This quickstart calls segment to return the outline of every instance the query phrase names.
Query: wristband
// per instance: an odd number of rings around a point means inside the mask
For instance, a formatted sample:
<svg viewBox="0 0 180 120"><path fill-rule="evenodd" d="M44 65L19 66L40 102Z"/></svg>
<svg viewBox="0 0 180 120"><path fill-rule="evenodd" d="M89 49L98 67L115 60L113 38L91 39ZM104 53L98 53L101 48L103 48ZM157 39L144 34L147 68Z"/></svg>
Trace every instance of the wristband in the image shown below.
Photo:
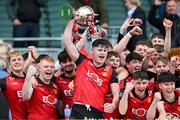
<svg viewBox="0 0 180 120"><path fill-rule="evenodd" d="M132 34L129 32L126 34L129 39L132 37Z"/></svg>

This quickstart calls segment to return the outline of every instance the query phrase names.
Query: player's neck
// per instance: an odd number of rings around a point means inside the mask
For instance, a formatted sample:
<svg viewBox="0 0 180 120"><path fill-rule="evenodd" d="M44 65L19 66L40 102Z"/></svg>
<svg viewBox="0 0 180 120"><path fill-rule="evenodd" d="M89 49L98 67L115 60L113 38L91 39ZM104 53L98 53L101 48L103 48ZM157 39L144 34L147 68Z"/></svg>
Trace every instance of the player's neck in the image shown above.
<svg viewBox="0 0 180 120"><path fill-rule="evenodd" d="M71 73L65 72L64 71L65 77L70 78L75 77L75 71L74 69Z"/></svg>
<svg viewBox="0 0 180 120"><path fill-rule="evenodd" d="M47 84L48 86L50 84L50 80L47 80L45 79L41 76L39 76L40 80L44 82L43 83Z"/></svg>
<svg viewBox="0 0 180 120"><path fill-rule="evenodd" d="M24 75L23 71L12 71L12 73L19 77L24 77Z"/></svg>
<svg viewBox="0 0 180 120"><path fill-rule="evenodd" d="M72 74L66 73L65 72L65 77L70 78L76 77L75 76L75 72L70 73Z"/></svg>
<svg viewBox="0 0 180 120"><path fill-rule="evenodd" d="M102 64L95 62L93 59L93 64L95 67L99 67L103 66L104 63L100 63Z"/></svg>
<svg viewBox="0 0 180 120"><path fill-rule="evenodd" d="M174 91L173 93L167 94L163 94L163 96L165 99L167 101L171 103L174 102L176 97Z"/></svg>

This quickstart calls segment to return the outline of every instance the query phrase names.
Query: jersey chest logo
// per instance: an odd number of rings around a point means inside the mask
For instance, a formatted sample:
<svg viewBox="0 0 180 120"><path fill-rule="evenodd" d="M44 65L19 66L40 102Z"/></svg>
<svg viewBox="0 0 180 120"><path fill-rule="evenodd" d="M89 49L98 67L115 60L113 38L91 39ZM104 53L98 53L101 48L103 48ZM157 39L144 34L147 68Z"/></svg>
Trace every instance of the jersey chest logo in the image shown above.
<svg viewBox="0 0 180 120"><path fill-rule="evenodd" d="M72 93L72 91L70 90L64 90L64 95L67 96L73 96Z"/></svg>
<svg viewBox="0 0 180 120"><path fill-rule="evenodd" d="M87 75L90 79L91 77L91 80L95 82L98 86L102 86L103 82L103 80L99 78L99 76L95 73L91 73L88 69Z"/></svg>
<svg viewBox="0 0 180 120"><path fill-rule="evenodd" d="M135 114L136 118L143 117L145 116L146 112L147 111L143 108L139 108L135 109L137 108L132 108L132 113Z"/></svg>
<svg viewBox="0 0 180 120"><path fill-rule="evenodd" d="M47 103L51 105L56 105L58 101L57 98L52 97L54 96L49 95L47 96L42 96L44 104L45 103Z"/></svg>

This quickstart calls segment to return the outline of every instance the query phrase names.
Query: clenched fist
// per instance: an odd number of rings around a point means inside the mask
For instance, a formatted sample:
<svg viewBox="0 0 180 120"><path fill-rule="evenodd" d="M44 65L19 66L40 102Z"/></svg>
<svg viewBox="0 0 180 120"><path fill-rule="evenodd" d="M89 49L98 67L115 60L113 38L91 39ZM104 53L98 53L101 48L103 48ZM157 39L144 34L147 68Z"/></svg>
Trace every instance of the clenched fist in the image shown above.
<svg viewBox="0 0 180 120"><path fill-rule="evenodd" d="M130 30L130 34L133 35L141 35L142 33L142 29L140 27L136 26Z"/></svg>

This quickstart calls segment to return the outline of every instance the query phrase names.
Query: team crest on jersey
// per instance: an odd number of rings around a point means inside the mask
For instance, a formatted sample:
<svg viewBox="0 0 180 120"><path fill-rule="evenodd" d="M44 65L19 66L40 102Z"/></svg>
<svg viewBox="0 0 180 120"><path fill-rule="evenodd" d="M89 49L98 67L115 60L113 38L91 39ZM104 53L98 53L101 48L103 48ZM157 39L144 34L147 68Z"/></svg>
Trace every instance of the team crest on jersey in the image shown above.
<svg viewBox="0 0 180 120"><path fill-rule="evenodd" d="M108 72L103 71L102 74L103 77L107 77L108 73Z"/></svg>
<svg viewBox="0 0 180 120"><path fill-rule="evenodd" d="M102 71L102 75L103 77L107 77L108 75L108 71L110 70L110 66L106 66L103 72Z"/></svg>
<svg viewBox="0 0 180 120"><path fill-rule="evenodd" d="M177 106L177 109L179 113L180 111L180 106Z"/></svg>
<svg viewBox="0 0 180 120"><path fill-rule="evenodd" d="M145 116L146 112L147 111L143 108L137 108L139 109L132 108L132 113L139 117L141 117Z"/></svg>

